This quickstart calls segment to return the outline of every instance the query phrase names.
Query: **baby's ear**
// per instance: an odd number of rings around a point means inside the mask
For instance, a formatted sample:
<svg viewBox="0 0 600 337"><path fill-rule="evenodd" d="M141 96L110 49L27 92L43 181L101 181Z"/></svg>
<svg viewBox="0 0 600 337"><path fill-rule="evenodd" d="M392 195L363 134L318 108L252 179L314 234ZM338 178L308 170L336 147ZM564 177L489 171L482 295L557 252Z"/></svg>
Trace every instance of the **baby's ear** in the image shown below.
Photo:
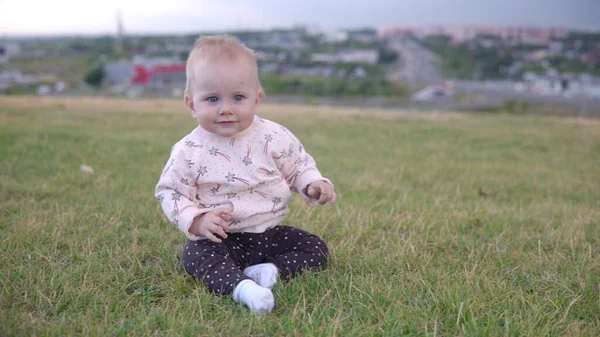
<svg viewBox="0 0 600 337"><path fill-rule="evenodd" d="M196 112L195 112L193 100L186 94L185 96L184 94L184 101L191 114L193 118L196 118Z"/></svg>
<svg viewBox="0 0 600 337"><path fill-rule="evenodd" d="M256 105L258 105L261 101L264 95L263 91L264 90L260 89L257 94L256 101Z"/></svg>

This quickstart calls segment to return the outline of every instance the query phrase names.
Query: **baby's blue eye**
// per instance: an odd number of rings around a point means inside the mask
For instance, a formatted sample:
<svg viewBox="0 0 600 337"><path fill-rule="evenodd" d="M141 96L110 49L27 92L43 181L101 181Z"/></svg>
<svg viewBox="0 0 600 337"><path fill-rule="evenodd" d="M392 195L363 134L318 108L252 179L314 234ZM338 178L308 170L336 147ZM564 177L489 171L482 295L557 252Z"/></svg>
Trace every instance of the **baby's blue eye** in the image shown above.
<svg viewBox="0 0 600 337"><path fill-rule="evenodd" d="M244 99L244 96L242 95L235 95L234 97L234 101L240 101Z"/></svg>
<svg viewBox="0 0 600 337"><path fill-rule="evenodd" d="M219 101L218 97L212 96L210 97L208 97L207 100L208 102L213 103L217 103Z"/></svg>

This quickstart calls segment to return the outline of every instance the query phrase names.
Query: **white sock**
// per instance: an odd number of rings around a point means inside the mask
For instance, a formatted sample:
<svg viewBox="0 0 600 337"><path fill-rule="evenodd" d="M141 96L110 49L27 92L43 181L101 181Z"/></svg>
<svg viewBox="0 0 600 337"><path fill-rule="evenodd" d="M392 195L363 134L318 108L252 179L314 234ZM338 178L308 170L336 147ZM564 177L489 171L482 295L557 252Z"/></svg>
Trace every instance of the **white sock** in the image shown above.
<svg viewBox="0 0 600 337"><path fill-rule="evenodd" d="M262 315L271 312L274 306L274 297L270 289L259 286L258 284L251 280L243 280L235 287L232 296L234 302L244 304L250 308L256 315Z"/></svg>
<svg viewBox="0 0 600 337"><path fill-rule="evenodd" d="M243 271L244 275L248 276L261 286L272 290L277 281L278 273L278 268L272 263L264 263L247 267Z"/></svg>

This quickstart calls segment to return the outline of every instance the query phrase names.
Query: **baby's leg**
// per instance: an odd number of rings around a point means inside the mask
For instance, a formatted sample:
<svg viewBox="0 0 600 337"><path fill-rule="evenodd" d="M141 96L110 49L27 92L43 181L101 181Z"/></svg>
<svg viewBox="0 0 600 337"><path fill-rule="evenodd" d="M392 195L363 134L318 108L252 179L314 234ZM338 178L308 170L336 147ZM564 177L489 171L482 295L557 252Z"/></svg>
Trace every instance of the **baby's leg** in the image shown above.
<svg viewBox="0 0 600 337"><path fill-rule="evenodd" d="M230 233L228 239L230 239L228 244L235 244L238 248L234 248L234 252L244 260L241 264L243 268L243 273L252 279L261 286L272 290L278 279L278 268L268 260L269 254L275 245L273 239L277 232L273 227L262 233Z"/></svg>
<svg viewBox="0 0 600 337"><path fill-rule="evenodd" d="M209 290L218 295L225 296L231 296L236 303L242 303L246 305L254 312L258 314L264 314L270 312L274 306L274 298L270 289L264 288L255 283L252 279L244 275L240 268L240 264L244 263L237 254L230 251L234 249L231 242L227 241L228 244L222 243L216 243L206 240L199 241L188 241L183 250L183 262L186 271L200 280Z"/></svg>
<svg viewBox="0 0 600 337"><path fill-rule="evenodd" d="M280 270L280 275L284 278L292 278L304 271L321 267L327 262L328 256L328 249L324 241L317 236L302 230L293 227L285 226L278 226L274 228L276 232L273 238L274 246L269 258L270 262L274 263Z"/></svg>
<svg viewBox="0 0 600 337"><path fill-rule="evenodd" d="M205 284L209 290L221 296L228 296L232 294L235 286L242 281L249 278L243 274L233 255L229 250L226 245L212 242L208 240L201 240L197 241L188 241L183 250L183 261L186 272L194 276Z"/></svg>

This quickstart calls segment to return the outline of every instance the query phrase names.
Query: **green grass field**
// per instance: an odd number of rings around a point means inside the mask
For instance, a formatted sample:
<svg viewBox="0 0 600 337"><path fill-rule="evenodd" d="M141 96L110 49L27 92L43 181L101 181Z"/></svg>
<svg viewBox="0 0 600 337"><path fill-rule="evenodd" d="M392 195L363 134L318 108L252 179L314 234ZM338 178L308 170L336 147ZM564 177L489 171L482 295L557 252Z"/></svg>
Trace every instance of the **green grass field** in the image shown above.
<svg viewBox="0 0 600 337"><path fill-rule="evenodd" d="M0 97L0 336L532 336L600 336L600 121L499 114L416 114L287 106L264 106L262 116L284 124L301 138L323 173L334 181L339 198L336 207L310 208L296 196L287 223L321 235L329 244L332 259L325 270L307 274L275 288L276 307L270 315L260 318L228 299L215 297L184 272L179 257L185 238L163 216L152 192L173 144L196 125L179 101L131 101L119 100L15 98ZM94 167L94 175L80 171L81 163ZM478 195L480 186L488 197Z"/></svg>

